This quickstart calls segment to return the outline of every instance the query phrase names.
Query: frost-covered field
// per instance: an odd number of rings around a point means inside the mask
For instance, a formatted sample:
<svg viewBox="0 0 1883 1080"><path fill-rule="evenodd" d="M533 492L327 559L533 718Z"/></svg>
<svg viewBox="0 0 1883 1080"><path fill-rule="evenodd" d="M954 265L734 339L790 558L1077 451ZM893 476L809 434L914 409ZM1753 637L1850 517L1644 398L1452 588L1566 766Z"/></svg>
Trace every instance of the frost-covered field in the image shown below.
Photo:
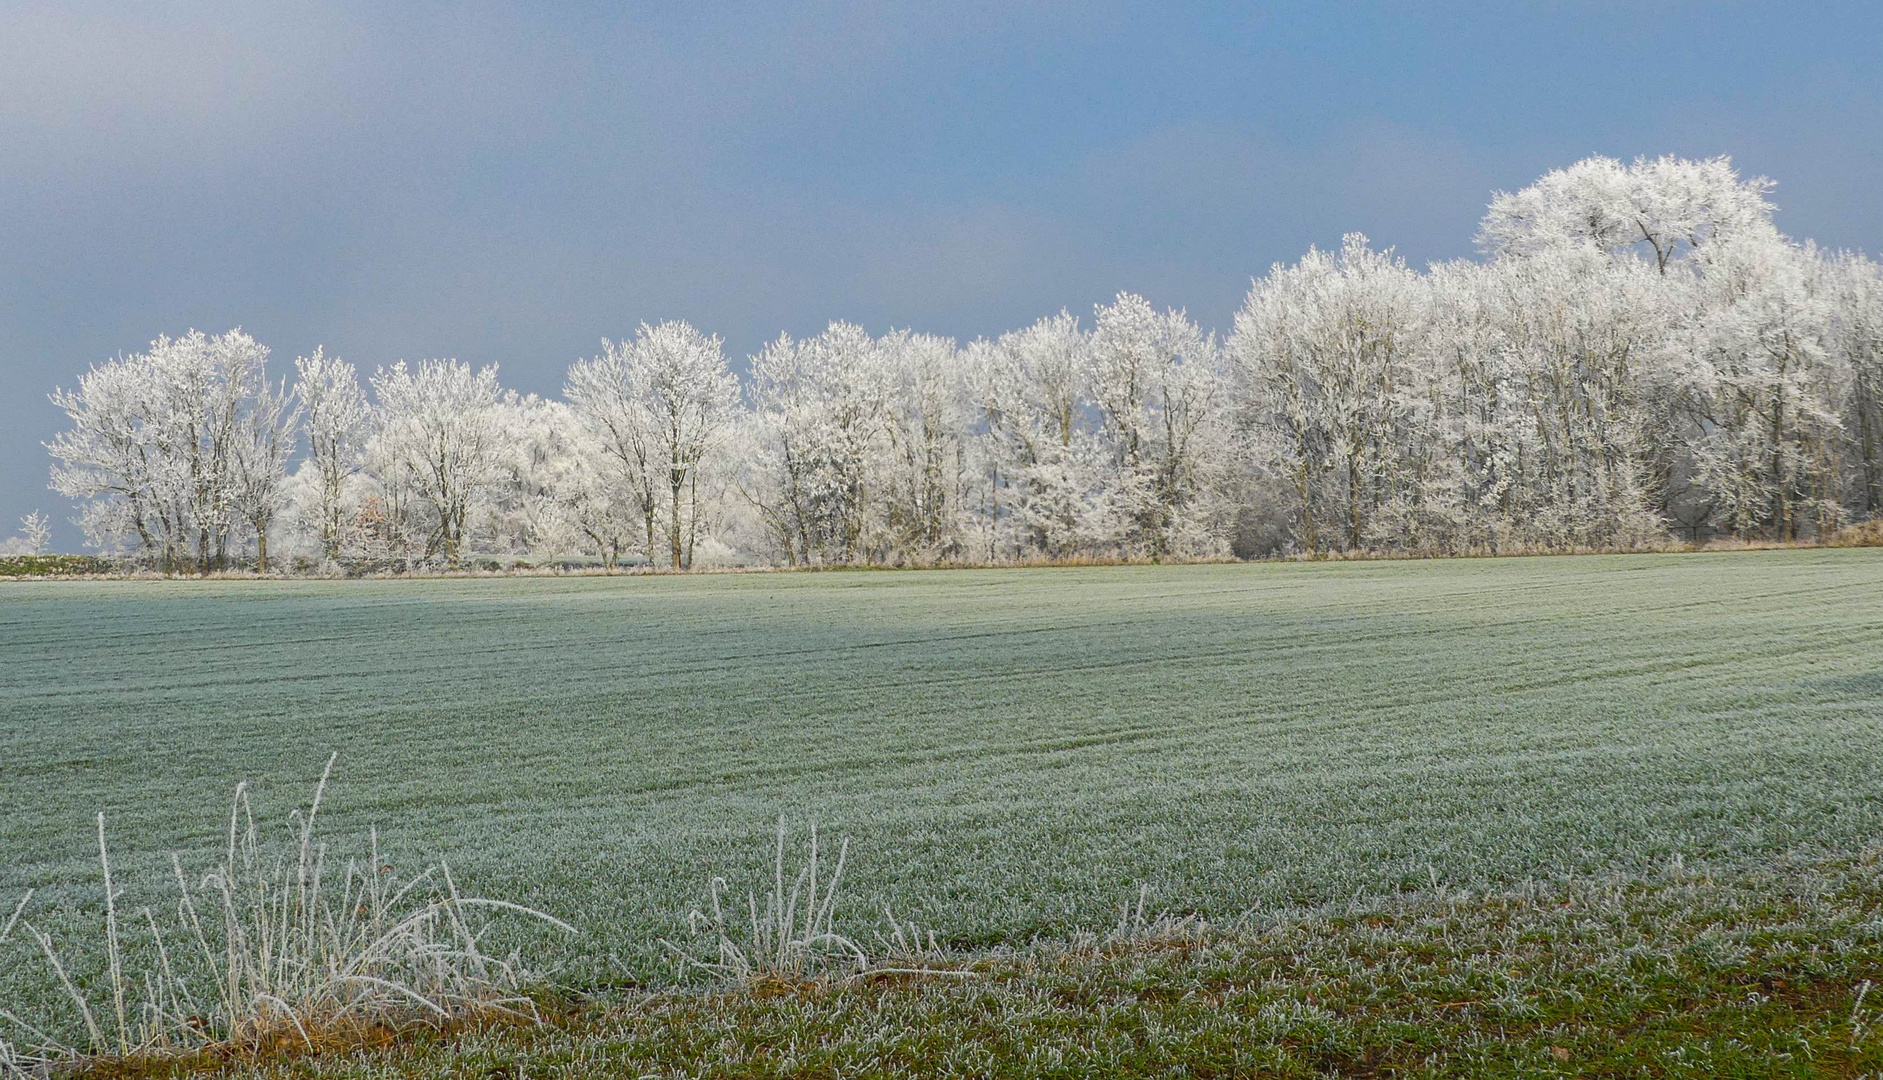
<svg viewBox="0 0 1883 1080"><path fill-rule="evenodd" d="M330 750L341 755L326 814L330 835L361 834L371 823L402 865L442 855L475 891L541 907L583 928L577 947L556 955L565 979L588 984L661 974L660 947L714 874L755 881L778 814L852 838L844 921L866 930L887 902L964 947L1106 924L1137 883L1149 883L1156 907L1229 916L1253 907L1442 883L1483 884L1665 864L1764 865L1780 854L1850 852L1883 837L1883 551L1841 550L1465 561L613 578L11 584L0 595L0 901L35 886L42 924L96 898L93 813L107 811L120 875L153 897L173 847L205 860L219 843L231 786L248 777L274 822L305 797ZM0 965L0 984L22 977L23 951Z"/></svg>

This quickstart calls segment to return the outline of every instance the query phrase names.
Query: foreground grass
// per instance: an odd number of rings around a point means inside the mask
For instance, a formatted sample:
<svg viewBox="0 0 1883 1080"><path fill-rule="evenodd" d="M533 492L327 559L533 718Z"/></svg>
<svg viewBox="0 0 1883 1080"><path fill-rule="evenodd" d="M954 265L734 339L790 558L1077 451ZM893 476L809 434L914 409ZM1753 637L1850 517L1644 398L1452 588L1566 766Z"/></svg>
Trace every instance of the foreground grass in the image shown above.
<svg viewBox="0 0 1883 1080"><path fill-rule="evenodd" d="M1234 928L1152 927L1118 937L997 952L957 964L965 979L886 975L841 981L771 982L723 992L667 992L572 1007L550 1026L427 1036L353 1053L241 1063L198 1062L152 1070L180 1075L208 1065L240 1075L274 1078L653 1076L750 1077L815 1076L1404 1076L1855 1077L1883 1070L1883 1002L1862 987L1883 980L1883 870L1871 852L1854 858L1719 877L1671 865L1647 878L1529 886L1488 895L1436 890L1250 917Z"/></svg>

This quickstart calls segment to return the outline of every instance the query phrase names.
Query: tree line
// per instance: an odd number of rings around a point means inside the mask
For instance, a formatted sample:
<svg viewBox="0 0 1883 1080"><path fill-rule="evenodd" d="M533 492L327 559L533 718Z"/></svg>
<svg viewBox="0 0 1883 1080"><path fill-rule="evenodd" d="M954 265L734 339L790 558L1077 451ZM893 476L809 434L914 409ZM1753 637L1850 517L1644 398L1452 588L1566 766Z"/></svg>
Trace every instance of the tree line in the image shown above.
<svg viewBox="0 0 1883 1080"><path fill-rule="evenodd" d="M1768 180L1740 178L1728 160L1596 158L1493 197L1477 238L1484 257L1415 269L1356 234L1256 279L1226 338L1127 292L1083 320L1063 312L997 338L966 343L901 329L879 336L844 321L801 341L783 335L749 358L747 379L735 377L719 340L679 321L648 325L570 367L561 400L504 391L495 371L446 359L394 364L367 374L317 348L279 382L268 373L268 349L241 331L157 339L146 352L101 363L52 397L71 425L51 442L53 490L80 501L87 542L172 572L278 566L283 552L304 564L460 565L472 555L688 568L703 564L882 565L1382 551L1435 554L1628 548L1718 535L1786 540L1818 538L1883 509L1883 276L1874 260L1787 239L1773 224Z"/></svg>

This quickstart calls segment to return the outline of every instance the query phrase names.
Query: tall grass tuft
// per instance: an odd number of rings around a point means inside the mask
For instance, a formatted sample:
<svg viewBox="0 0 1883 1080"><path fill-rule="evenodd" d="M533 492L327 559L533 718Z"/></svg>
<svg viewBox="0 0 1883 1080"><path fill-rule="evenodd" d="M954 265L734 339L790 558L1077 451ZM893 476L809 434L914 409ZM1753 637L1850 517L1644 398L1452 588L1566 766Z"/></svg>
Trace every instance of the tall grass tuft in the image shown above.
<svg viewBox="0 0 1883 1080"><path fill-rule="evenodd" d="M41 1064L39 1057L30 1058L0 1033L0 1078L26 1074L28 1068ZM22 915L32 896L32 891L28 890L16 903L10 915L4 922L0 922L0 945L4 945L16 927L20 925ZM6 1010L0 1008L0 1019L11 1020L11 1014Z"/></svg>
<svg viewBox="0 0 1883 1080"><path fill-rule="evenodd" d="M1135 900L1128 898L1121 902L1119 920L1109 931L1101 935L1077 935L1073 942L1075 947L1102 951L1109 948L1190 943L1201 941L1210 928L1207 922L1197 914L1152 913L1149 908L1152 892L1149 884L1139 883Z"/></svg>
<svg viewBox="0 0 1883 1080"><path fill-rule="evenodd" d="M777 826L770 890L761 904L758 893L748 890L743 918L735 908L728 914L729 883L721 876L709 882L707 907L691 911L686 922L697 951L702 940L711 954L707 959L670 941L665 942L684 968L700 971L738 986L771 983L798 983L827 977L928 976L970 978L977 972L938 966L950 960L934 934L896 916L887 905L882 909L890 933L874 933L879 956L873 960L857 937L836 930L836 915L848 850L848 838L841 840L835 865L824 879L816 823L812 823L805 862L793 872L787 865L787 826L782 815Z"/></svg>
<svg viewBox="0 0 1883 1080"><path fill-rule="evenodd" d="M707 910L695 909L688 916L688 929L696 940L706 938L714 958L705 960L668 942L683 963L741 984L768 979L795 981L826 973L863 971L870 964L867 954L854 939L835 930L835 916L848 848L847 838L841 842L836 862L827 879L821 878L820 851L816 824L811 825L807 861L790 875L786 863L787 828L782 814L777 827L772 886L761 907L757 894L748 890L745 918L727 914L726 896L731 887L724 877L715 877L709 882Z"/></svg>
<svg viewBox="0 0 1883 1080"><path fill-rule="evenodd" d="M510 902L463 896L443 861L404 882L382 860L375 828L365 854L335 866L315 828L334 760L331 756L308 808L291 813L285 849L263 843L245 782L235 788L221 863L192 885L178 856L172 856L176 909L167 919L146 907L122 927L103 814L98 815L98 841L105 905L106 1002L93 1001L70 975L52 938L15 912L14 918L32 937L86 1034L83 1046L68 1044L32 1027L28 1051L0 1045L0 1062L15 1070L81 1057L140 1058L202 1052L235 1054L347 1045L380 1033L416 1027L441 1027L482 1018L537 1019L534 1003L524 994L526 973L516 952L493 956L482 943L492 915L512 912L574 934L573 927L548 915ZM125 930L135 927L142 972L133 977ZM0 1018L29 1029L9 1012Z"/></svg>

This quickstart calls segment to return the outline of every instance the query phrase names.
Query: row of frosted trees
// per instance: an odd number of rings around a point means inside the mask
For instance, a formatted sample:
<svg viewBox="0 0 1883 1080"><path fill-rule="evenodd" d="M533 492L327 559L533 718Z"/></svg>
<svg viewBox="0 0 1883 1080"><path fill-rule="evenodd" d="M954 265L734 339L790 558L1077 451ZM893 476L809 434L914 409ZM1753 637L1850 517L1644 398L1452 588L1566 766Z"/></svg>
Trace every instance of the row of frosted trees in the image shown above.
<svg viewBox="0 0 1883 1080"><path fill-rule="evenodd" d="M273 383L263 347L241 332L157 340L149 352L99 365L54 399L73 422L52 444L54 489L81 500L89 539L176 572L260 564L283 550L308 563L460 563L471 555L651 563L914 564L1393 550L1429 553L1626 548L1717 535L1790 540L1818 537L1883 510L1883 276L1874 261L1791 242L1774 228L1765 180L1741 180L1727 162L1591 159L1494 199L1478 238L1487 258L1413 270L1357 235L1257 280L1225 340L1127 293L1084 322L1066 313L969 345L903 330L877 337L841 321L810 339L779 338L752 357L742 384L715 339L679 322L648 326L570 368L562 401L504 392L494 372L447 360L394 365L367 376L318 350Z"/></svg>

